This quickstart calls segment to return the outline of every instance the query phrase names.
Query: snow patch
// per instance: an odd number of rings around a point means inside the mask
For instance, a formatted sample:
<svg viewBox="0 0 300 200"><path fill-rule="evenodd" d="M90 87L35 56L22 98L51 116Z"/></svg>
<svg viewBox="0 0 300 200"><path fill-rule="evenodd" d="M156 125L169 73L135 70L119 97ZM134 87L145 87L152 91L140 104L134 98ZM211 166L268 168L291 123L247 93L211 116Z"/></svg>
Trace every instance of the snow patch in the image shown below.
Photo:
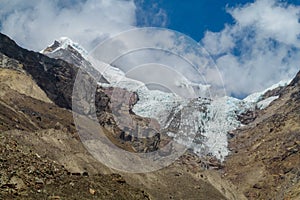
<svg viewBox="0 0 300 200"><path fill-rule="evenodd" d="M287 86L292 80L292 79L288 80L283 80L279 82L264 90L265 91L258 92L251 94L242 100L246 101L244 102L254 103L258 102L262 99L261 98L267 91L275 89L279 87Z"/></svg>
<svg viewBox="0 0 300 200"><path fill-rule="evenodd" d="M270 97L261 101L259 101L256 105L258 109L264 109L270 105L273 101L279 98L279 96L273 96L271 97Z"/></svg>

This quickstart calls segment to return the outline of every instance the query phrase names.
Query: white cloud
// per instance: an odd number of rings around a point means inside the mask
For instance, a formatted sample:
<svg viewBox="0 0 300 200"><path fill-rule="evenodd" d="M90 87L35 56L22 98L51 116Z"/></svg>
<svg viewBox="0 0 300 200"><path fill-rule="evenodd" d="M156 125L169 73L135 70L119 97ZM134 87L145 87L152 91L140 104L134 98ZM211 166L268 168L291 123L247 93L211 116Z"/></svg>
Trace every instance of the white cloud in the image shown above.
<svg viewBox="0 0 300 200"><path fill-rule="evenodd" d="M115 34L121 31L131 29L135 24L135 5L133 0L126 1L122 0L71 0L63 1L55 0L51 1L43 0L38 1L34 0L17 0L13 1L9 0L2 0L0 3L0 11L1 31L14 39L21 45L29 49L40 50L44 48L58 38L62 36L66 36L79 43L89 50L95 46L101 40L109 34Z"/></svg>
<svg viewBox="0 0 300 200"><path fill-rule="evenodd" d="M260 37L265 38L271 37L277 40L286 44L291 44L299 46L299 42L297 38L300 32L300 25L298 21L299 17L299 7L298 7L277 2L274 0L259 0L252 4L249 4L242 8L237 8L229 11L236 20L239 25L243 27L252 26L256 26L258 32L260 32Z"/></svg>
<svg viewBox="0 0 300 200"><path fill-rule="evenodd" d="M300 41L299 37L300 31L299 17L300 7L275 0L258 0L253 3L233 8L227 10L235 20L234 24L228 25L220 32L207 32L201 42L205 48L214 58L224 78L226 89L230 94L241 95L248 94L265 88L283 79L292 78L300 68ZM62 1L56 0L50 1L42 0L38 1L34 0L1 0L0 5L0 13L1 31L11 37L26 48L40 50L61 36L66 36L79 43L89 51L109 35L133 28L136 24L136 13L140 17L144 24L151 23L158 23L162 26L166 25L167 21L166 13L153 4L150 14L135 5L134 0L70 0ZM221 86L222 82L213 66L207 68L207 59L202 56L206 53L199 53L202 57L198 54L185 52L187 58L202 66L200 70L207 83ZM160 34L159 39L131 37L131 41L127 39L121 44L130 47L127 43L136 44L141 41L151 44L156 41L161 41L161 45L173 44L178 48L182 48L172 36ZM172 58L166 59L170 65L180 65L177 61ZM146 56L140 56L142 62L146 62ZM147 14L153 16L152 21L146 21L150 19ZM189 75L194 73L186 73L188 78L194 81ZM185 68L184 63L177 68ZM112 52L105 49L106 54Z"/></svg>
<svg viewBox="0 0 300 200"><path fill-rule="evenodd" d="M274 0L258 0L253 3L239 7L227 9L236 22L232 25L226 25L222 31L215 33L208 31L201 42L216 60L216 62L224 78L227 91L232 94L239 95L248 94L255 91L261 90L283 79L292 78L300 68L300 38L299 40L300 29L299 18L300 10L300 6L290 5Z"/></svg>

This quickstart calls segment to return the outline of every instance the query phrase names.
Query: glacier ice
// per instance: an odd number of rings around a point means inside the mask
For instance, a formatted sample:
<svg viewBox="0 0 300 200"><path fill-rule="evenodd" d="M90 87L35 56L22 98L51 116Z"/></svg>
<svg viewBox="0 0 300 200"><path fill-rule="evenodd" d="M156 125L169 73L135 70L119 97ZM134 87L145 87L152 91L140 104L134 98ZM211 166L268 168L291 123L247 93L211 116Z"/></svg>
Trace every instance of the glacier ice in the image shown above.
<svg viewBox="0 0 300 200"><path fill-rule="evenodd" d="M157 120L162 128L165 129L179 122L178 129L176 134L170 131L166 132L178 142L189 146L194 152L200 156L208 154L212 155L222 161L229 154L227 136L228 131L234 130L242 124L237 120L237 115L249 110L266 108L271 102L278 98L278 96L270 97L261 101L262 95L269 90L286 85L291 81L282 81L261 92L254 93L242 100L226 96L215 98L216 99L198 98L188 99L175 94L157 90L150 90L143 82L126 77L126 74L120 69L105 63L100 64L94 62L88 57L88 53L78 44L65 37L58 39L59 45L54 51L61 49L66 49L70 46L80 53L82 57L92 63L95 68L102 73L109 83L97 83L104 87L119 87L138 93L139 101L133 106L133 112L143 117L153 118ZM174 85L181 88L192 88L202 94L209 94L210 85L195 84L185 79L183 80L175 80ZM180 121L176 122L176 113L180 113Z"/></svg>

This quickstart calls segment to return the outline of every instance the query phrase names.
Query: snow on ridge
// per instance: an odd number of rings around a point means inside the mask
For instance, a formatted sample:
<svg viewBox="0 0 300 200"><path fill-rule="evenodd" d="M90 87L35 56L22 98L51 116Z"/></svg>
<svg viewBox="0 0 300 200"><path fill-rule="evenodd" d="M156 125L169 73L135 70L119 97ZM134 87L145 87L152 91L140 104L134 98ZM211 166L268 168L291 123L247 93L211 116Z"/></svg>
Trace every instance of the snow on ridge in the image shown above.
<svg viewBox="0 0 300 200"><path fill-rule="evenodd" d="M198 83L196 83L192 82L185 78L181 78L183 79L177 80L175 81L175 85L179 88L183 88L189 91L190 95L194 97L194 98L200 96L207 96L209 95L209 91L211 87L211 85L206 85Z"/></svg>
<svg viewBox="0 0 300 200"><path fill-rule="evenodd" d="M263 92L258 92L251 94L242 100L244 101L244 102L253 108L264 109L270 105L273 101L279 98L279 96L273 96L263 100L261 100L262 96L267 92L271 90L275 89L279 87L287 86L292 80L292 79L288 80L283 80L262 91Z"/></svg>
<svg viewBox="0 0 300 200"><path fill-rule="evenodd" d="M59 46L54 49L54 50L50 52L53 53L60 50L61 49L67 49L69 45L70 46L76 50L79 53L86 59L87 59L88 53L82 46L77 43L72 41L70 38L66 37L60 37L60 38L56 40L50 45L45 49L44 49L39 53L43 53L50 47L54 47L58 43Z"/></svg>
<svg viewBox="0 0 300 200"><path fill-rule="evenodd" d="M268 98L267 98L261 101L257 102L256 106L257 108L262 110L263 109L264 109L270 105L273 101L279 98L279 96L273 96Z"/></svg>
<svg viewBox="0 0 300 200"><path fill-rule="evenodd" d="M243 101L251 103L256 103L260 101L260 99L267 91L275 89L279 87L286 86L293 80L291 79L289 80L283 80L275 84L274 84L268 88L260 92L257 92L249 95L243 99Z"/></svg>

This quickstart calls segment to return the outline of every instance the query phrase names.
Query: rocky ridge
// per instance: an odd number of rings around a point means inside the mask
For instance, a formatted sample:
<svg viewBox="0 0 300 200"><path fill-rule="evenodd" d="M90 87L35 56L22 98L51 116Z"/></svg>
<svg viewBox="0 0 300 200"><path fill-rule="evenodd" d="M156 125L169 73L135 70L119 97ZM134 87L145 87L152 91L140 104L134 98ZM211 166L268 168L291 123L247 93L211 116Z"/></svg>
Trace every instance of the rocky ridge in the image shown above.
<svg viewBox="0 0 300 200"><path fill-rule="evenodd" d="M299 199L300 195L299 187L300 175L300 163L299 156L300 145L299 141L300 131L300 103L299 99L300 89L300 71L288 86L275 90L279 98L270 104L270 106L258 112L255 120L244 127L240 128L235 131L235 136L229 143L232 154L226 159L224 177L234 182L249 199Z"/></svg>

